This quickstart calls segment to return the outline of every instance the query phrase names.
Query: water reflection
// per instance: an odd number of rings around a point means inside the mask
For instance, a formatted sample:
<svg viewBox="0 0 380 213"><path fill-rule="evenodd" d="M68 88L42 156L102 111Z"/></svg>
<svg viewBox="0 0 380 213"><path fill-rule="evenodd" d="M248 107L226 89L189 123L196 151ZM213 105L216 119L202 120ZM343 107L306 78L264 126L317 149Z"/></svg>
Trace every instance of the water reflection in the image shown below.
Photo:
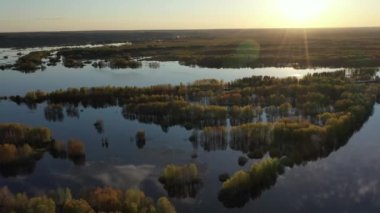
<svg viewBox="0 0 380 213"><path fill-rule="evenodd" d="M59 104L50 104L46 106L44 110L45 119L48 121L53 122L62 122L64 119L63 106Z"/></svg>
<svg viewBox="0 0 380 213"><path fill-rule="evenodd" d="M246 69L210 69L206 68L182 66L177 62L159 62L159 68L152 68L144 62L144 66L138 70L128 69L113 70L109 68L95 69L90 65L86 65L81 69L69 69L60 64L56 66L48 66L45 71L37 71L28 75L4 68L4 71L1 72L0 85L3 85L0 92L0 96L22 95L32 90L40 90L49 92L61 89L102 86L108 85L119 86L139 86L137 87L167 84L179 85L181 83L185 84L202 79L217 79L227 82L246 77L257 76L261 76L288 77L297 74L305 75L309 73L329 72L337 70L327 68L298 70L291 68L268 68ZM13 85L24 85L19 87Z"/></svg>
<svg viewBox="0 0 380 213"><path fill-rule="evenodd" d="M42 157L44 153L38 153L40 154L36 154L32 157L25 159L23 159L6 163L0 163L0 175L5 178L20 176L30 175L33 174L37 163Z"/></svg>
<svg viewBox="0 0 380 213"><path fill-rule="evenodd" d="M169 197L178 198L188 198L188 197L192 198L196 198L197 195L199 191L202 187L202 184L198 183L188 183L190 184L171 185L164 185L164 189L167 191Z"/></svg>
<svg viewBox="0 0 380 213"><path fill-rule="evenodd" d="M94 124L94 126L96 130L98 133L99 134L103 134L104 132L104 124L103 120L97 120Z"/></svg>
<svg viewBox="0 0 380 213"><path fill-rule="evenodd" d="M77 107L73 105L69 105L67 106L66 107L66 115L71 118L78 118L78 120L80 116L79 113L78 107Z"/></svg>
<svg viewBox="0 0 380 213"><path fill-rule="evenodd" d="M137 132L136 135L136 145L138 148L139 149L143 149L146 143L145 132L146 131L141 130Z"/></svg>
<svg viewBox="0 0 380 213"><path fill-rule="evenodd" d="M89 165L85 167L81 167L81 169L66 173L59 173L55 175L60 179L65 179L73 181L79 184L84 184L88 182L92 183L95 182L97 183L93 185L102 185L115 187L120 188L132 188L130 187L138 188L144 181L152 179L157 172L156 170L156 166L152 165L126 165L115 163L112 165L108 163L96 162ZM157 188L159 185L158 180L154 181Z"/></svg>
<svg viewBox="0 0 380 213"><path fill-rule="evenodd" d="M107 137L102 137L101 142L102 147L106 148L106 150L109 146L109 142Z"/></svg>
<svg viewBox="0 0 380 213"><path fill-rule="evenodd" d="M201 146L200 140L194 146L188 142L182 142L181 139L189 137L191 133L180 127L172 127L167 133L163 133L159 126L142 124L137 122L123 119L120 115L120 108L100 109L96 110L89 108L80 113L80 119L71 119L66 117L62 123L49 123L59 135L59 138L71 137L73 133L88 140L89 155L86 166L78 168L68 161L56 161L48 158L40 161L37 167L30 166L23 168L11 167L1 174L10 177L25 175L26 188L34 188L30 184L47 188L51 187L41 183L53 180L56 184L64 186L77 186L79 191L83 185L109 185L117 187L125 187L129 184L138 187L149 179L149 189L160 195L166 195L166 191L157 181L160 165L172 162L183 162L190 161L190 156L195 148L197 155L196 161L206 162L211 169L204 173L205 181L201 190L196 193L195 201L183 208L182 199L177 204L182 212L196 211L235 212L251 212L259 209L265 212L275 212L281 209L285 212L339 212L347 210L347 212L358 212L361 208L366 212L377 212L379 198L377 177L379 169L376 163L379 157L377 138L379 115L377 106L376 115L367 126L350 140L349 144L338 142L332 145L313 145L313 148L299 145L292 151L280 146L269 151L273 157L277 152L289 154L295 161L292 169L286 169L286 173L278 177L275 185L270 185L271 190L265 189L253 194L260 194L253 202L249 193L248 200L241 209L227 209L223 207L225 203L219 203L217 197L220 186L217 180L218 175L224 172L231 174L240 169L235 161L243 152L253 156L255 150L260 150L261 156L268 149L258 144L246 146L245 141L232 141L228 139L228 148L222 152L209 152ZM0 108L2 122L9 121L23 121L35 124L44 123L43 117L44 107L38 107L34 113L23 107L17 107L4 101ZM93 141L99 141L99 136L90 133L96 133L93 124L95 119L103 117L107 125L108 138L114 144L107 150L102 150L98 143L90 145ZM137 152L135 136L138 130L143 128L156 143L147 143L142 151ZM10 183L16 188L21 185L16 178L3 178L1 184ZM116 155L120 158L121 163L113 161ZM131 143L126 142L125 138L133 138ZM236 197L243 201L248 196ZM173 147L173 152L163 151ZM319 154L313 154L317 149ZM225 204L232 206L237 204L230 204ZM13 115L11 120L9 114ZM234 147L234 150L228 149ZM210 202L201 202L205 200Z"/></svg>

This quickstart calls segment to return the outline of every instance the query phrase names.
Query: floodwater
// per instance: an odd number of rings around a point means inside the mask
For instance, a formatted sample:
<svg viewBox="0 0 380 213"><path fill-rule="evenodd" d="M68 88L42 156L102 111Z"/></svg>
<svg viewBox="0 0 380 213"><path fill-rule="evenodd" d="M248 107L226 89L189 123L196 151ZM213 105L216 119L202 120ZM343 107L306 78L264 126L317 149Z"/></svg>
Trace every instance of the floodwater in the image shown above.
<svg viewBox="0 0 380 213"><path fill-rule="evenodd" d="M196 163L200 169L203 181L194 198L172 199L179 212L361 212L380 212L380 165L377 160L380 155L380 145L378 138L378 129L380 118L380 105L375 105L373 115L347 143L326 157L291 168L287 168L284 174L280 176L273 187L263 192L261 196L254 200L250 199L242 208L226 208L218 199L218 192L222 188L217 176L225 172L232 174L241 169L247 169L257 160L251 160L243 167L238 166L238 158L244 154L229 147L215 147L214 151L209 151L200 145L196 146L188 140L192 131L180 126L166 128L150 123L142 123L135 120L129 120L123 117L121 107L111 107L99 109L79 107L77 116L69 116L65 110L59 119L47 117L44 112L45 104L40 104L34 109L8 101L0 101L0 122L17 122L33 126L46 126L52 130L55 139L65 141L71 138L81 139L86 144L86 164L79 166L68 160L54 159L49 153L45 153L41 159L25 168L0 168L0 186L8 185L13 191L26 191L30 193L46 192L61 187L70 187L77 194L91 187L108 185L123 188L136 187L144 190L147 195L156 198L167 194L162 185L157 180L165 165L172 163L179 164ZM21 95L28 91L38 89L50 91L62 88L90 86L146 86L158 84L169 84L188 83L195 80L212 78L229 81L254 75L264 75L280 77L293 76L302 76L308 73L329 71L333 69L299 70L291 68L227 69L211 69L181 66L176 62L161 62L158 69L151 68L145 61L141 69L96 69L89 65L82 69L68 69L61 66L49 67L43 71L27 74L12 70L0 71L0 96L13 95ZM146 144L137 144L134 138L138 130L145 130L147 139ZM93 124L100 119L104 121L104 132L98 132ZM109 146L101 144L106 138ZM196 153L198 158L191 158Z"/></svg>
<svg viewBox="0 0 380 213"><path fill-rule="evenodd" d="M143 67L136 69L115 69L105 68L99 69L88 65L80 69L66 68L61 64L52 67L48 67L43 71L40 70L33 73L24 73L12 70L8 70L0 71L0 86L1 84L0 96L17 95L22 95L31 90L42 90L47 92L59 89L101 86L133 86L142 87L163 84L170 84L177 85L181 83L186 84L203 79L215 79L227 82L246 77L259 76L288 77L301 77L309 73L327 72L336 71L337 69L324 68L299 70L292 68L258 68L254 69L250 68L238 69L218 69L194 67L183 66L176 62L159 62L159 68L152 68L147 61L143 61Z"/></svg>

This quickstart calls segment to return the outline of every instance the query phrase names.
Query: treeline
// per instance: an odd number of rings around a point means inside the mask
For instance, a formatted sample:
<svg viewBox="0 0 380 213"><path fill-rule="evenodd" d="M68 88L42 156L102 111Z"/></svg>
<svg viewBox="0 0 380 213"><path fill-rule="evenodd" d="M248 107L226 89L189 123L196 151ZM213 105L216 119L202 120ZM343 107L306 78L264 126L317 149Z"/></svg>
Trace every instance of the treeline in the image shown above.
<svg viewBox="0 0 380 213"><path fill-rule="evenodd" d="M24 97L16 96L9 97L17 103L25 103L32 108L38 103L46 101L50 104L44 113L49 120L62 120L62 109L53 106L70 106L70 111L80 104L86 107L90 106L95 108L113 106L119 106L123 108L123 115L128 119L137 119L142 122L155 123L166 128L178 124L191 128L195 127L200 128L207 126L224 125L228 119L233 126L259 121L263 120L264 113L266 120L272 122L283 118L301 116L307 120L318 125L319 120L318 115L324 113L333 113L351 111L355 111L355 116L359 116L358 122L367 116L368 108L373 102L380 99L380 85L376 83L370 84L357 83L355 79L360 75L374 75L374 70L355 71L356 78L348 78L345 71L308 75L301 79L291 78L256 77L246 78L226 83L214 80L202 80L186 85L161 85L142 88L130 87L102 87L59 90L49 93L38 91L28 92Z"/></svg>
<svg viewBox="0 0 380 213"><path fill-rule="evenodd" d="M292 30L287 29L285 30L257 30L234 33L224 31L212 32L197 32L202 36L185 37L176 39L152 40L140 41L129 46L111 47L64 49L59 52L66 57L83 60L94 59L107 59L118 56L147 57L152 57L152 60L165 61L178 61L182 64L190 66L195 66L218 68L266 67L279 67L290 66L298 68L317 67L358 67L369 66L378 67L380 63L378 47L379 47L378 36L373 33L373 29L359 32L355 29L345 30L336 30L336 32L329 30L302 30L298 29ZM307 50L305 46L305 35L307 35L308 43Z"/></svg>
<svg viewBox="0 0 380 213"><path fill-rule="evenodd" d="M207 127L200 131L193 131L189 138L192 143L200 144L203 149L207 151L224 150L229 146L231 149L240 151L247 154L251 158L261 158L265 153L269 153L272 157L288 157L292 165L317 159L329 155L330 153L346 143L352 134L360 128L372 113L372 106L370 101L367 106L361 105L355 105L351 107L352 111L341 113L324 113L318 115L319 120L319 124L313 124L306 120L302 119L282 119L272 122L266 122L252 123L236 126L229 128L220 126L218 127Z"/></svg>
<svg viewBox="0 0 380 213"><path fill-rule="evenodd" d="M47 128L42 127L32 128L21 124L11 123L0 123L0 144L11 144L17 146L27 144L33 147L39 148L43 148L48 146L52 140L52 132Z"/></svg>
<svg viewBox="0 0 380 213"><path fill-rule="evenodd" d="M138 104L129 104L123 107L123 114L125 118L133 120L133 119L137 119L142 122L150 122L155 123L161 125L173 126L179 124L190 128L197 127L219 125L225 125L228 114L228 111L226 107L220 106L216 106L197 104L191 104L185 101L170 101L168 102L153 102Z"/></svg>
<svg viewBox="0 0 380 213"><path fill-rule="evenodd" d="M179 61L182 65L206 67L210 68L281 67L309 68L313 67L363 67L367 66L378 67L380 63L378 47L380 46L378 36L374 36L373 32L351 32L343 34L341 32L333 33L337 36L331 36L330 32L316 32L312 30L291 30L292 32L288 30L253 32L241 32L233 34L224 32L201 33L202 36L185 37L177 38L173 34L163 40L140 40L132 45L127 45L116 47L107 46L92 48L63 48L58 51L59 55L64 57L64 65L68 67L82 67L86 61L93 60L115 61L114 65L119 63L124 67L136 67L140 66L138 61L125 62L126 58L150 57L152 61ZM23 66L28 70L36 68L30 63ZM308 34L308 48L305 47L305 33ZM178 32L182 35L186 32ZM117 64L116 68L120 68Z"/></svg>
<svg viewBox="0 0 380 213"><path fill-rule="evenodd" d="M84 164L85 160L85 147L81 141L74 139L69 140L67 144L54 140L50 129L42 127L31 128L25 125L14 123L0 123L0 174L5 177L12 176L16 176L20 174L28 174L33 172L36 163L41 159L45 152L49 152L55 158L68 158L78 165Z"/></svg>
<svg viewBox="0 0 380 213"><path fill-rule="evenodd" d="M175 213L176 211L169 199L165 197L160 198L155 202L141 191L137 189L131 189L125 190L109 187L99 187L88 191L83 195L77 198L73 198L71 190L67 188L63 188L59 189L54 192L47 195L29 196L25 193L13 193L6 187L0 188L0 212L6 212L53 213L59 212L66 213L79 213L112 212L135 213L145 212L146 213Z"/></svg>
<svg viewBox="0 0 380 213"><path fill-rule="evenodd" d="M197 81L189 85L180 85L176 86L168 85L159 85L142 88L132 87L114 87L110 86L87 88L84 87L80 88L70 88L66 90L61 89L50 93L46 93L40 90L27 92L24 97L16 96L11 97L12 100L19 103L41 103L45 101L48 101L52 103L64 103L81 104L85 106L100 107L112 106L117 105L122 106L128 103L140 103L156 101L186 99L190 101L200 101L201 99L217 92L219 93L224 90L224 83L216 80L203 80L201 81Z"/></svg>

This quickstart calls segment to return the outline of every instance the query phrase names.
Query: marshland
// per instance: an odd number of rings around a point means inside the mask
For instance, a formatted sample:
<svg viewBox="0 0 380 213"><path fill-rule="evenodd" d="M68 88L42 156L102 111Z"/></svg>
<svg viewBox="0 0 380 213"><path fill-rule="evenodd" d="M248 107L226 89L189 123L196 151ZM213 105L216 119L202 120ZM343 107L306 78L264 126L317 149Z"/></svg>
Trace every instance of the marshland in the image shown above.
<svg viewBox="0 0 380 213"><path fill-rule="evenodd" d="M150 212L154 213L201 212L378 212L380 168L378 164L380 149L378 127L380 123L380 27L319 28L297 27L284 27L256 29L220 29L168 30L130 30L11 32L0 33L0 212Z"/></svg>

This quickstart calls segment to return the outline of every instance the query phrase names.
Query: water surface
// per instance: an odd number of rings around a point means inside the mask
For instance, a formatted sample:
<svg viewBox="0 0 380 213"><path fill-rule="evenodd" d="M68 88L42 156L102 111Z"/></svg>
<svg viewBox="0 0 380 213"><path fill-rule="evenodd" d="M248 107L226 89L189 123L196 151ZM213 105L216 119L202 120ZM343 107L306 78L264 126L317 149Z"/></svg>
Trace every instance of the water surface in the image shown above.
<svg viewBox="0 0 380 213"><path fill-rule="evenodd" d="M380 105L375 106L374 114L364 126L342 147L325 158L287 169L284 175L280 176L275 186L265 192L257 200L250 200L242 209L227 209L217 198L221 185L218 179L219 174L227 172L231 174L241 169L247 169L257 160L250 160L245 167L238 166L238 158L244 153L224 147L217 147L216 151L209 152L199 145L195 147L188 139L192 131L180 126L164 128L158 125L125 119L119 106L101 109L85 108L79 105L79 116L70 117L65 111L62 120L55 121L45 117L44 110L45 104L39 104L35 110L24 106L19 106L9 101L0 101L0 122L17 122L33 126L46 126L53 130L55 139L66 141L71 138L81 139L86 144L86 164L80 167L68 160L55 159L46 152L42 159L19 173L0 169L0 186L7 185L14 191L25 191L32 193L44 192L61 187L71 187L75 195L90 187L109 185L122 188L137 187L145 191L147 195L157 198L167 194L158 180L162 169L169 163L183 164L188 163L196 163L201 171L203 183L195 198L177 199L173 200L178 212L349 212L377 212L380 208L380 166L377 162L380 155L380 145L378 141L378 128L380 120ZM96 69L89 65L81 69L68 69L59 64L43 71L27 74L12 70L0 71L0 96L15 95L22 95L28 91L37 89L48 91L72 87L115 86L147 86L159 84L185 84L202 79L217 79L225 81L231 81L239 78L263 75L279 77L303 76L309 73L333 71L337 69L318 69L298 70L293 68L213 69L183 66L176 62L161 62L158 69L150 67L148 62L144 62L141 69ZM136 144L135 135L138 130L146 130L147 140L146 145ZM105 128L104 133L98 133L93 125L97 119L103 120ZM101 142L106 137L110 146L104 147ZM192 158L195 153L198 157Z"/></svg>
<svg viewBox="0 0 380 213"><path fill-rule="evenodd" d="M316 69L304 69L300 70L292 68L258 68L254 69L250 68L240 69L218 69L194 67L183 66L176 62L159 62L160 65L158 69L149 67L149 62L144 61L142 68L136 69L112 69L108 68L98 69L88 65L81 69L75 69L65 68L62 64L52 67L48 67L43 71L40 70L33 73L23 73L18 71L10 70L0 71L0 86L1 84L0 96L13 95L22 95L31 90L36 90L51 91L59 89L100 86L105 86L109 85L116 86L136 86L140 87L161 84L171 84L190 83L196 80L207 79L217 79L227 82L246 77L259 76L287 77L292 76L301 77L309 73L326 72L336 71L337 69L322 68Z"/></svg>

